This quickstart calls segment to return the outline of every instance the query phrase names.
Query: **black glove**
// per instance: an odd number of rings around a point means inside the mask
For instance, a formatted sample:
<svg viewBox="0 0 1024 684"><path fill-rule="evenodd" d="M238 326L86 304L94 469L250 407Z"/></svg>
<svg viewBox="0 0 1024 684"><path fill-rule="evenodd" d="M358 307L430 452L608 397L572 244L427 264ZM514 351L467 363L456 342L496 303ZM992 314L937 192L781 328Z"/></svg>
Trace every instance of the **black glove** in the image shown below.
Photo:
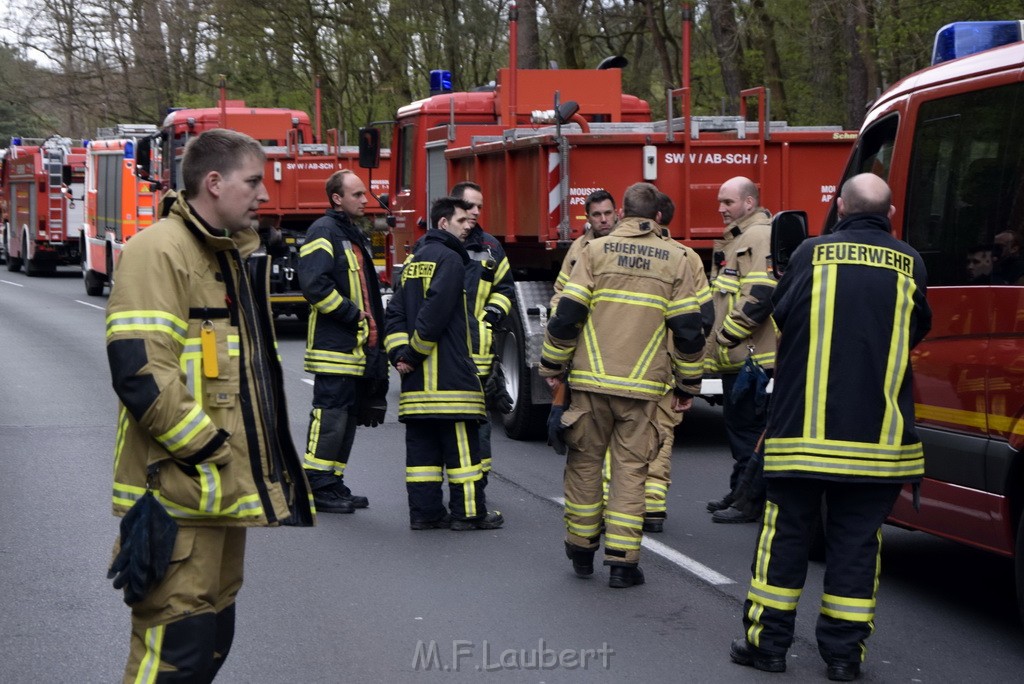
<svg viewBox="0 0 1024 684"><path fill-rule="evenodd" d="M484 385L484 390L486 407L490 410L498 411L503 414L507 414L511 412L513 408L513 400L507 390L505 377L500 363L496 360L492 364L491 371Z"/></svg>
<svg viewBox="0 0 1024 684"><path fill-rule="evenodd" d="M366 427L376 427L384 422L387 406L388 379L386 377L381 379L364 379L359 384L359 395L356 420L358 425Z"/></svg>
<svg viewBox="0 0 1024 684"><path fill-rule="evenodd" d="M483 320L492 326L496 326L501 321L505 314L497 307L493 305L488 305L484 307L484 313Z"/></svg>
<svg viewBox="0 0 1024 684"><path fill-rule="evenodd" d="M107 578L113 580L114 589L124 589L124 600L126 604L133 605L141 600L163 579L171 559L177 532L177 524L153 495L151 491L147 491L132 507L123 518L120 524L120 549L108 571Z"/></svg>

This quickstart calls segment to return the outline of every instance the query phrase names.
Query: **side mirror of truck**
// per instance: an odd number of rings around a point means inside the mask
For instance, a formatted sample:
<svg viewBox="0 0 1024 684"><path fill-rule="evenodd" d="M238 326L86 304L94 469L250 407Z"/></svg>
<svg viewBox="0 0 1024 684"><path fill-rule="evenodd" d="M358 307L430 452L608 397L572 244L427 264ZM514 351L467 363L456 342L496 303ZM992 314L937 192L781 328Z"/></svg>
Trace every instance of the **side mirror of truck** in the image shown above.
<svg viewBox="0 0 1024 684"><path fill-rule="evenodd" d="M556 112L556 116L560 124L567 124L571 119L579 110L579 106L577 102L573 101L567 101L558 105Z"/></svg>
<svg viewBox="0 0 1024 684"><path fill-rule="evenodd" d="M137 140L136 145L136 176L141 179L146 180L150 180L151 176L152 143L153 139L148 137Z"/></svg>
<svg viewBox="0 0 1024 684"><path fill-rule="evenodd" d="M380 133L379 129L371 127L361 128L359 132L359 165L361 168L374 169L379 167L380 157Z"/></svg>
<svg viewBox="0 0 1024 684"><path fill-rule="evenodd" d="M787 268L792 252L807 238L807 216L805 211L782 211L773 217L771 223L771 267L772 273L776 279L781 278Z"/></svg>

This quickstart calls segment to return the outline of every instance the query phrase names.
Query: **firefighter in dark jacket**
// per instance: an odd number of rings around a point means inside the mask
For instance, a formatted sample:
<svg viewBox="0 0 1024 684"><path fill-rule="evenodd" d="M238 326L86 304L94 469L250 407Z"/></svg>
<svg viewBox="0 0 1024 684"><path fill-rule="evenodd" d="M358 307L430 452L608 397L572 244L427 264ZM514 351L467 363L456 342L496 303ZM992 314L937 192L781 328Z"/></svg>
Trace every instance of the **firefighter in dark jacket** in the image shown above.
<svg viewBox="0 0 1024 684"><path fill-rule="evenodd" d="M231 648L235 627L235 599L242 585L247 526L312 525L314 520L309 489L289 432L281 369L269 310L267 257L250 257L260 244L255 228L258 206L269 198L263 183L264 151L256 140L235 132L213 129L189 140L182 163L184 190L173 203L167 216L126 243L107 307L106 344L113 385L120 403L114 463L113 507L122 517L149 491L178 525L166 575L139 598L125 597L132 607L132 636L124 682L212 682ZM138 536L117 551L151 566L148 554L138 557ZM128 580L134 586L142 569Z"/></svg>
<svg viewBox="0 0 1024 684"><path fill-rule="evenodd" d="M773 297L775 321L781 332L776 379L765 443L766 505L744 611L745 636L732 642L732 661L774 673L786 670L785 654L792 643L796 609L805 581L811 525L818 519L823 495L827 507L825 578L816 635L829 680L848 681L858 677L866 649L864 641L872 633L880 564L881 527L904 483L918 483L924 471L923 449L915 430L910 351L930 330L931 312L926 300L926 273L920 254L891 235L891 193L885 182L873 174L860 174L844 183L838 203L840 222L833 233L809 240L795 251Z"/></svg>
<svg viewBox="0 0 1024 684"><path fill-rule="evenodd" d="M495 529L503 524L501 513L486 511L478 446L478 425L485 417L483 391L470 355L471 317L464 290L465 270L470 259L462 244L471 226L466 202L445 196L434 202L431 209L431 228L406 263L386 315L386 347L390 359L402 376L398 419L406 424L406 483L410 512L410 527L415 530L450 528L454 530ZM442 488L445 470L448 477L450 515L444 511Z"/></svg>
<svg viewBox="0 0 1024 684"><path fill-rule="evenodd" d="M451 196L467 203L471 227L462 244L470 259L466 269L465 289L471 325L475 327L472 355L481 383L485 386L494 361L493 346L493 332L511 311L515 296L514 284L511 269L503 248L496 238L483 230L478 221L484 200L480 186L470 181L463 181L452 187ZM484 486L492 464L492 456L490 440L491 426L489 419L480 424L479 433L480 455Z"/></svg>
<svg viewBox="0 0 1024 684"><path fill-rule="evenodd" d="M375 426L383 421L388 387L388 367L382 349L383 309L379 285L367 237L351 220L363 216L367 200L365 186L353 171L341 170L330 176L325 187L331 208L309 228L300 252L298 271L300 286L311 307L303 369L314 374L314 387L304 464L318 511L334 513L350 513L369 504L365 496L353 495L343 479L350 456L357 424Z"/></svg>

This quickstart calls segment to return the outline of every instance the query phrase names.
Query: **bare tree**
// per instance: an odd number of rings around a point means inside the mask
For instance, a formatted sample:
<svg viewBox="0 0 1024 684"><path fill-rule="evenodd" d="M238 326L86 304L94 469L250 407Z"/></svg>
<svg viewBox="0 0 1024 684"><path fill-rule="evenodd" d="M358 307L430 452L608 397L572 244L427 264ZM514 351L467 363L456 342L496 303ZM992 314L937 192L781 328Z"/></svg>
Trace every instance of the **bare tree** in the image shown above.
<svg viewBox="0 0 1024 684"><path fill-rule="evenodd" d="M720 64L721 76L725 92L727 110L734 113L738 111L739 95L742 88L741 65L741 49L734 5L731 0L708 0L711 28L716 51Z"/></svg>

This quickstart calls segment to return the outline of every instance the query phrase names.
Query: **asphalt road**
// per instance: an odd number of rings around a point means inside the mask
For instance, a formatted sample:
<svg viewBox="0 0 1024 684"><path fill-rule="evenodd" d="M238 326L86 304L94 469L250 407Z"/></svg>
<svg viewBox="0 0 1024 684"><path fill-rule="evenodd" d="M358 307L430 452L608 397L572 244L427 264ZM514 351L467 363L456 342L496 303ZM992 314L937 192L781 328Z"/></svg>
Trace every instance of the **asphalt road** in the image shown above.
<svg viewBox="0 0 1024 684"><path fill-rule="evenodd" d="M501 531L409 531L403 481L404 428L394 420L398 382L393 382L388 422L375 429L359 429L347 482L370 499L370 508L349 516L322 515L316 528L253 530L249 536L246 583L239 598L237 636L219 682L421 682L497 680L515 682L739 682L824 680L813 634L823 568L812 563L785 675L768 675L730 664L728 643L742 632L740 618L757 529L755 525L712 525L703 503L724 493L730 465L719 411L702 403L688 416L677 436L666 532L649 538L642 559L648 584L626 590L610 590L604 568L587 581L576 578L562 552L561 459L542 443L510 441L496 426L489 502L509 521ZM0 680L7 682L110 682L118 680L127 653L129 612L104 576L118 524L109 511L115 410L104 350L104 298L87 298L78 273L68 268L50 279L0 272ZM863 682L961 682L1018 681L1024 668L1024 632L1016 615L1010 562L927 536L887 527L876 624ZM293 322L282 321L279 330L292 430L299 441L304 435L312 387L300 366L305 332Z"/></svg>

